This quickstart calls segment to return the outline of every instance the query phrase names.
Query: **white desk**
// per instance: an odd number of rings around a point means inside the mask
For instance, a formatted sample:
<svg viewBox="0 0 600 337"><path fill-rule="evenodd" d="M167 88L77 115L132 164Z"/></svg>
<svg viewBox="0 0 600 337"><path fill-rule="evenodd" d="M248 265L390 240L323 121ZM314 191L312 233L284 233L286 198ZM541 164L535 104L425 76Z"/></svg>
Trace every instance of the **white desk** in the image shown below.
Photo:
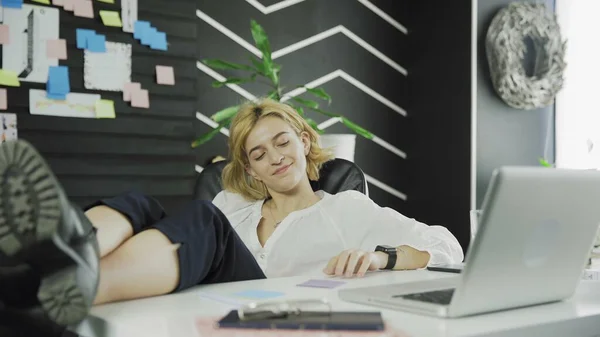
<svg viewBox="0 0 600 337"><path fill-rule="evenodd" d="M220 317L235 308L235 304L228 304L223 301L203 297L203 294L215 294L235 300L234 293L247 290L256 289L282 292L287 295L275 299L314 298L327 297L333 305L333 310L364 311L381 311L386 323L403 332L408 336L545 336L600 336L600 281L582 281L574 297L566 301L520 309L456 319L442 319L344 302L339 299L337 290L343 288L406 282L445 277L457 277L453 274L421 270L417 271L383 272L369 274L361 279L343 279L348 283L335 289L324 289L297 287L296 285L309 279L305 277L295 277L199 286L177 294L104 305L93 308L89 318L74 330L86 337L161 337L165 336L190 337L199 337L194 326L194 321L199 317Z"/></svg>

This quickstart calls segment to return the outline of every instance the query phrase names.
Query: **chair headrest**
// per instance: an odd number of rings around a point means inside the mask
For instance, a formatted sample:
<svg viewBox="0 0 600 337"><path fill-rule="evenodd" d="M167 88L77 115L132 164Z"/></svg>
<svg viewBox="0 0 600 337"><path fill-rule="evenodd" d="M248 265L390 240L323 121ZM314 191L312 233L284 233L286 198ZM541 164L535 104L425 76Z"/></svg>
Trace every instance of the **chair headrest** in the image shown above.
<svg viewBox="0 0 600 337"><path fill-rule="evenodd" d="M315 191L320 189L332 194L347 190L356 190L362 193L367 194L366 180L363 172L356 164L347 160L339 158L336 158L325 163L320 170L320 179L317 181L311 181L311 185ZM208 165L198 176L194 189L195 193L194 198L200 200L213 200L216 195L222 191L222 172L227 162L225 160Z"/></svg>

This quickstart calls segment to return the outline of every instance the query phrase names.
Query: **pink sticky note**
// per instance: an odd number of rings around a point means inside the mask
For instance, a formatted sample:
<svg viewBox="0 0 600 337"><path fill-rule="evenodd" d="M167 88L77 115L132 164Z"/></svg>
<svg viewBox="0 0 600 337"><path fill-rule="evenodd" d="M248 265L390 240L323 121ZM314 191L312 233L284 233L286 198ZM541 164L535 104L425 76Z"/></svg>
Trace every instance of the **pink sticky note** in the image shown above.
<svg viewBox="0 0 600 337"><path fill-rule="evenodd" d="M9 27L8 25L0 24L0 43L1 45L8 44L10 43L9 30L10 32Z"/></svg>
<svg viewBox="0 0 600 337"><path fill-rule="evenodd" d="M173 67L167 66L163 66L157 65L156 68L157 83L160 84L169 85L173 85L175 84L175 80Z"/></svg>
<svg viewBox="0 0 600 337"><path fill-rule="evenodd" d="M56 39L52 40L47 40L47 57L50 58L58 59L63 60L67 59L67 55L66 40L62 39Z"/></svg>
<svg viewBox="0 0 600 337"><path fill-rule="evenodd" d="M123 90L123 100L127 102L131 101L132 95L135 92L141 90L141 84L136 82L128 82L130 83L125 83Z"/></svg>
<svg viewBox="0 0 600 337"><path fill-rule="evenodd" d="M7 108L7 92L5 88L0 88L0 110L6 110Z"/></svg>
<svg viewBox="0 0 600 337"><path fill-rule="evenodd" d="M149 108L149 99L148 90L144 89L140 89L140 90L133 92L131 98L131 105L132 107L145 108Z"/></svg>
<svg viewBox="0 0 600 337"><path fill-rule="evenodd" d="M92 2L91 0L77 0L74 5L74 15L76 16L88 18L94 18L94 13L93 9Z"/></svg>
<svg viewBox="0 0 600 337"><path fill-rule="evenodd" d="M63 6L64 10L69 11L73 11L75 7L75 4L80 0L63 0Z"/></svg>
<svg viewBox="0 0 600 337"><path fill-rule="evenodd" d="M52 4L58 6L63 6L64 4L64 0L52 0Z"/></svg>

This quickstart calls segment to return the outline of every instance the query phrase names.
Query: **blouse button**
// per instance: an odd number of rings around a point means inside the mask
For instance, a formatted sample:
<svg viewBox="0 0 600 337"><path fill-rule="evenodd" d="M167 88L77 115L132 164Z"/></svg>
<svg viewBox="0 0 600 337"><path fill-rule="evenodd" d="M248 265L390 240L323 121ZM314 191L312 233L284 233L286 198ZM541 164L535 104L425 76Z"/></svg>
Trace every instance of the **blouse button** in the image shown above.
<svg viewBox="0 0 600 337"><path fill-rule="evenodd" d="M263 259L267 256L265 255L267 254L263 253L261 255L260 253L260 258Z"/></svg>

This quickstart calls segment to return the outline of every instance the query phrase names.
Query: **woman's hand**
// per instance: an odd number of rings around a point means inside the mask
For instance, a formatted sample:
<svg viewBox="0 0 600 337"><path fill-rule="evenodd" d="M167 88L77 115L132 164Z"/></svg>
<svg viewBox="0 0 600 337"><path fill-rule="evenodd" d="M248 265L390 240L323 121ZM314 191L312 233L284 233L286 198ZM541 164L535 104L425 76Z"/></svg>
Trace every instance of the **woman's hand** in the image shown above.
<svg viewBox="0 0 600 337"><path fill-rule="evenodd" d="M330 260L324 270L323 270L325 274L329 275L344 276L349 277L356 276L360 277L364 276L367 271L372 271L384 268L387 264L388 255L381 252L367 252L356 249L350 249L342 252Z"/></svg>

